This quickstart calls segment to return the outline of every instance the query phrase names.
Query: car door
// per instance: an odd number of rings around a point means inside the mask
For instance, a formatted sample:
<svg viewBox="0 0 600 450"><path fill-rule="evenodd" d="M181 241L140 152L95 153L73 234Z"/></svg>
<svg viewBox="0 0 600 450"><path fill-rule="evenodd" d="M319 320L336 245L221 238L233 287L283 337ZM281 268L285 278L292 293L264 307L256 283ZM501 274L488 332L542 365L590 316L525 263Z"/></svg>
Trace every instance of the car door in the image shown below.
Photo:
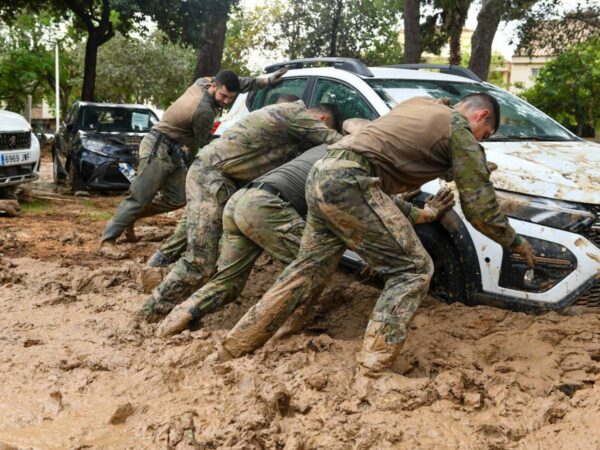
<svg viewBox="0 0 600 450"><path fill-rule="evenodd" d="M341 111L341 120L343 121L349 118L362 118L370 120L376 119L379 115L374 108L360 92L348 84L339 80L322 77L318 77L315 81L308 105L313 106L320 103L332 103L338 105Z"/></svg>
<svg viewBox="0 0 600 450"><path fill-rule="evenodd" d="M74 104L66 115L64 120L60 126L59 131L57 134L58 138L55 147L60 162L62 167L66 167L66 161L68 158L70 142L72 142L73 134L76 133L75 126L76 113L78 108L76 103Z"/></svg>

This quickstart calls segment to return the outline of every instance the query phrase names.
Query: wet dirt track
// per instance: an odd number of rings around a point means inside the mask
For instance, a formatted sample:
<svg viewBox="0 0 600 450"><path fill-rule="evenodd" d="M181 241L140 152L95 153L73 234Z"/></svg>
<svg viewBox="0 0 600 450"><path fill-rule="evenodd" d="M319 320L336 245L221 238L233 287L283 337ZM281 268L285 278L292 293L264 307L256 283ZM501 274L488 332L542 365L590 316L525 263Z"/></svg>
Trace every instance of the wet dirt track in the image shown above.
<svg viewBox="0 0 600 450"><path fill-rule="evenodd" d="M279 342L271 342L254 354L222 365L210 362L218 340L271 283L281 268L263 257L241 298L205 320L201 329L168 339L154 338L155 326L136 327L131 318L145 299L142 263L159 243L153 241L175 226L176 216L145 220L139 228L143 241L126 245L133 257L117 262L105 260L93 253L105 222L119 202L119 197L72 197L49 192L47 185L38 185L33 192L46 191L48 199L34 201L20 218L0 220L0 448L71 449L97 448L132 449L396 449L462 448L467 449L587 449L600 447L600 339L600 319L597 313L527 315L486 307L467 307L461 304L445 305L429 297L418 311L394 372L376 380L362 376L353 360L379 290L359 282L351 274L337 273L335 281L342 293L342 301L316 317L307 332Z"/></svg>

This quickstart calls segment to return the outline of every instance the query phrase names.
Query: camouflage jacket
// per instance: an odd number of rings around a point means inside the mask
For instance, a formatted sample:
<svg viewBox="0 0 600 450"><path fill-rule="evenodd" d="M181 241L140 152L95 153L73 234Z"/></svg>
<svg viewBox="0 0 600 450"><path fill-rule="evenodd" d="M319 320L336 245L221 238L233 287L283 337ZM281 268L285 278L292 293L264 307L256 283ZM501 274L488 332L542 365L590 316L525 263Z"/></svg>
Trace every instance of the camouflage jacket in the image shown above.
<svg viewBox="0 0 600 450"><path fill-rule="evenodd" d="M506 247L510 246L515 240L515 232L508 222L507 218L500 208L497 201L494 188L490 180L490 173L487 167L485 154L483 148L473 136L467 119L455 110L452 115L450 146L452 162L452 176L459 193L461 207L468 221L479 231L496 242Z"/></svg>
<svg viewBox="0 0 600 450"><path fill-rule="evenodd" d="M215 101L212 95L207 92L212 82L212 78L199 78L165 111L160 121L153 128L165 134L171 139L187 146L194 157L197 153L198 149L204 146L210 141L212 128L215 118L221 113L222 109ZM257 79L250 77L239 77L242 93L262 87L262 83Z"/></svg>
<svg viewBox="0 0 600 450"><path fill-rule="evenodd" d="M329 128L308 111L302 100L295 102L270 105L251 113L224 132L221 138L213 141L201 150L198 156L206 164L220 169L232 178L241 181L250 181L294 158L304 151L317 145L334 143L341 138L340 134Z"/></svg>

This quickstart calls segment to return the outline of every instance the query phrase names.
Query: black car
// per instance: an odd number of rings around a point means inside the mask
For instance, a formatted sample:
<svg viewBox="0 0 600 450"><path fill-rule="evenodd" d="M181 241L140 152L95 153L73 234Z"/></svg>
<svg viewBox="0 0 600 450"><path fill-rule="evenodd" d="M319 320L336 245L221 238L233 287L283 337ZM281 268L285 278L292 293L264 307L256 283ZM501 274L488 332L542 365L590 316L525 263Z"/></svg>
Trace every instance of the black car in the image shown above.
<svg viewBox="0 0 600 450"><path fill-rule="evenodd" d="M71 108L54 139L52 149L54 182L59 183L66 182L71 190L123 191L128 189L130 182L137 166L139 145L142 139L158 121L156 114L146 106L140 105L76 102Z"/></svg>

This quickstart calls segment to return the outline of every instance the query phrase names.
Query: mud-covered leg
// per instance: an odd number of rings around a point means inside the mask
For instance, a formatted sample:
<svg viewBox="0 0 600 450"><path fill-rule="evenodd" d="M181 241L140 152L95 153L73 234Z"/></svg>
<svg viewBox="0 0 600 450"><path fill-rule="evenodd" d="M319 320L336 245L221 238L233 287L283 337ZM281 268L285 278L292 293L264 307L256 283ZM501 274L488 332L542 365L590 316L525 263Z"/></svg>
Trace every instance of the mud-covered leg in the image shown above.
<svg viewBox="0 0 600 450"><path fill-rule="evenodd" d="M197 159L188 172L188 177L186 181L187 199L187 208L186 212L187 224L188 248L182 257L173 265L171 270L154 291L142 308L142 314L148 321L154 321L169 313L174 306L185 299L206 282L215 271L218 254L218 245L222 230L222 211L227 200L235 191L235 184L220 171L206 167Z"/></svg>
<svg viewBox="0 0 600 450"><path fill-rule="evenodd" d="M310 209L306 228L303 235L298 256L284 271L277 280L272 288L267 291L261 300L248 311L228 334L223 342L223 348L232 355L237 357L254 350L268 340L294 311L297 307L310 301L320 293L337 266L344 250L343 242L323 226L322 222L311 214Z"/></svg>

